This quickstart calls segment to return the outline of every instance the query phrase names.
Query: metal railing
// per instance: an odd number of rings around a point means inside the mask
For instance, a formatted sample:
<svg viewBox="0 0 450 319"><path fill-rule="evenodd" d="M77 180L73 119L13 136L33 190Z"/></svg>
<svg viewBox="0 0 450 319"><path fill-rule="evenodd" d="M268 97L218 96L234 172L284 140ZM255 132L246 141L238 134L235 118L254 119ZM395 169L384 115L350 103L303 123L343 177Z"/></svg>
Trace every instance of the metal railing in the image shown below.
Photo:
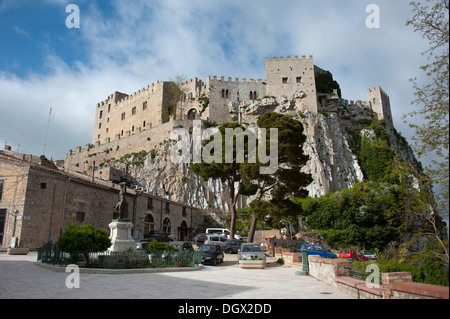
<svg viewBox="0 0 450 319"><path fill-rule="evenodd" d="M201 263L201 253L197 251L170 251L149 253L145 251L135 251L113 252L108 251L102 252L97 252L85 251L74 254L69 254L58 250L55 243L50 242L38 249L38 255L37 260L44 263L62 266L66 266L70 264L75 264L81 267L90 268L124 269L137 268L155 268L178 267L194 267Z"/></svg>

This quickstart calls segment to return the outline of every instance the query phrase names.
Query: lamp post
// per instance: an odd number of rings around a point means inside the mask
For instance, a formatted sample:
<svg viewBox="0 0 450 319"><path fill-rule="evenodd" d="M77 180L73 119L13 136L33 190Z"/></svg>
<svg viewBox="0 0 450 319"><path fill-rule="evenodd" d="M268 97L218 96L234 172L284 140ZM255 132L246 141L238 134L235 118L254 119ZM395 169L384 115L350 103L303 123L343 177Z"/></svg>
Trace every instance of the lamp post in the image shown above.
<svg viewBox="0 0 450 319"><path fill-rule="evenodd" d="M309 273L308 257L306 249L303 249L302 252L302 271L298 271L294 273L297 275L308 275Z"/></svg>

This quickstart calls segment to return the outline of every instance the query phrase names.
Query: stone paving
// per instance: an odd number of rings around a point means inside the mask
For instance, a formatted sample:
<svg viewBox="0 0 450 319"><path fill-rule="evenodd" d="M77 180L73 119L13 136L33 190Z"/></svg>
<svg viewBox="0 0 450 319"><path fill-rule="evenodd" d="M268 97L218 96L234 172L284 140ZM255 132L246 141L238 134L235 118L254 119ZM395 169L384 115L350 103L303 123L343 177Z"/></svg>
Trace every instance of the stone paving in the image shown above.
<svg viewBox="0 0 450 319"><path fill-rule="evenodd" d="M294 273L299 268L279 266L274 263L269 263L267 269L240 269L237 264L236 255L226 255L225 262L216 266L205 266L202 270L182 272L150 273L118 274L80 274L80 287L70 289L66 287L66 280L71 273L53 271L36 265L36 252L31 252L26 256L14 256L0 253L0 299L18 299L22 298L33 299L138 299L142 298L149 299L306 299L352 299L349 295L310 276L299 276Z"/></svg>

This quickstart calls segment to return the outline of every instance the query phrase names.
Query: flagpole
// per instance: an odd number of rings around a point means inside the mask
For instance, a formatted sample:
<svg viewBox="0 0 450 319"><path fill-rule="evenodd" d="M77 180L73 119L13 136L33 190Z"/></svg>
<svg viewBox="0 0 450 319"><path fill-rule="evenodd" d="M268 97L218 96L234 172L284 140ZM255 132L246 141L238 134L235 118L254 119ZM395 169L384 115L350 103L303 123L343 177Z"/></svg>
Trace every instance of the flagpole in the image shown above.
<svg viewBox="0 0 450 319"><path fill-rule="evenodd" d="M46 147L47 140L48 134L49 125L50 121L50 117L52 110L52 108L50 108L49 114L47 127L46 132L45 140L44 145L43 155L45 155Z"/></svg>

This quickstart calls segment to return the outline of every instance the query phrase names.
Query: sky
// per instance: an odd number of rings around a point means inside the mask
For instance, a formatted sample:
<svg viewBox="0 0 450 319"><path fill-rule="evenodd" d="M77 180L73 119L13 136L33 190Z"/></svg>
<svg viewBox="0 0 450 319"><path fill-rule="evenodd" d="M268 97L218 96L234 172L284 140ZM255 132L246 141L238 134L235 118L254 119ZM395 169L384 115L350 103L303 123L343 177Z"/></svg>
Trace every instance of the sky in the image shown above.
<svg viewBox="0 0 450 319"><path fill-rule="evenodd" d="M402 119L403 115L413 110L414 91L410 79L416 77L420 80L423 76L420 66L426 64L426 56L420 54L428 48L428 43L405 22L413 16L409 0L324 0L320 1L292 0L132 0L0 0L0 142L11 146L13 150L28 154L39 155L43 154L55 160L64 158L68 150L91 143L96 105L116 90L130 94L154 82L172 80L178 75L205 80L208 75L244 78L264 78L265 57L313 55L315 65L330 71L341 86L343 98L350 100L367 100L367 88L379 85L389 94L395 127L409 142L414 133ZM368 4L376 4L379 9L379 28L367 28L366 20L374 11L365 12ZM65 10L70 3L79 7L79 28L68 28L65 21L74 12Z"/></svg>

